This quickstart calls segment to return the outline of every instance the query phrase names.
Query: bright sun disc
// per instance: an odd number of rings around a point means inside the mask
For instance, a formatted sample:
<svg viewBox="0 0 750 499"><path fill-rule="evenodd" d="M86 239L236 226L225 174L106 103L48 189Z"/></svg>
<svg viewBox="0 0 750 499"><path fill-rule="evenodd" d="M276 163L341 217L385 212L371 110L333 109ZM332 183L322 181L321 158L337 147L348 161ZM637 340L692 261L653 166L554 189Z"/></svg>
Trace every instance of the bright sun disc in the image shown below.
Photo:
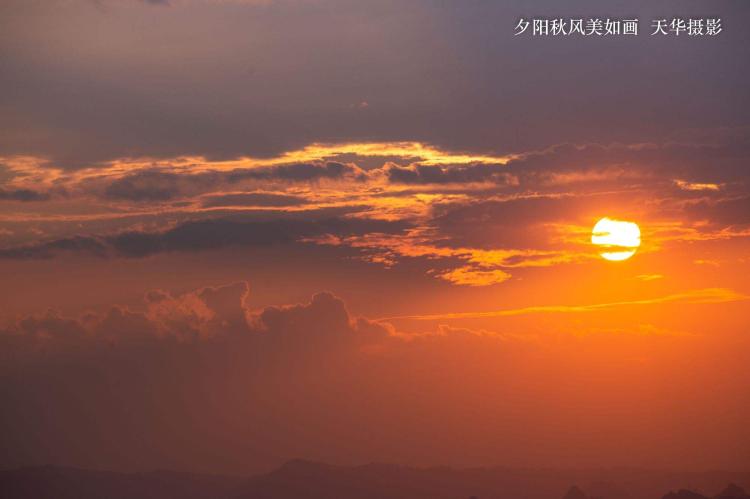
<svg viewBox="0 0 750 499"><path fill-rule="evenodd" d="M616 220L605 217L597 222L592 231L591 242L600 248L600 255L604 258L611 261L620 261L628 259L634 255L641 242L640 235L640 230L637 224L632 222Z"/></svg>

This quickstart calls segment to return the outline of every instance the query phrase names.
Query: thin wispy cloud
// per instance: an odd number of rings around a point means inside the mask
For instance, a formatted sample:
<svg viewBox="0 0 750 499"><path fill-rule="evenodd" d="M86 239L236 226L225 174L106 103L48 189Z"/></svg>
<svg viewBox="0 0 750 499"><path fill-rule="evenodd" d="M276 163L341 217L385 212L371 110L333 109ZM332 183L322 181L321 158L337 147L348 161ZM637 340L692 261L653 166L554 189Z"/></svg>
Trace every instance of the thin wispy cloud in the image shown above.
<svg viewBox="0 0 750 499"><path fill-rule="evenodd" d="M511 309L477 312L458 312L435 314L397 316L380 318L381 322L392 320L418 320L423 321L436 320L488 318L535 314L564 313L581 313L615 309L634 306L644 306L675 303L686 304L701 304L724 303L749 300L750 296L742 294L726 288L706 288L647 299L583 305L552 305L534 306Z"/></svg>

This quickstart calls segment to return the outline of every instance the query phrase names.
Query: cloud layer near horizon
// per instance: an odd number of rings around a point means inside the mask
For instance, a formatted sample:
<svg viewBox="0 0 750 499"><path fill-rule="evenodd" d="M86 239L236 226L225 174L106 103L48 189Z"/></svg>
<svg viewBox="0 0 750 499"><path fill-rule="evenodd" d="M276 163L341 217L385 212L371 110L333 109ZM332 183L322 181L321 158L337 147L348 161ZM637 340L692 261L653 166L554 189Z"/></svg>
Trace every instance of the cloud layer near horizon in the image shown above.
<svg viewBox="0 0 750 499"><path fill-rule="evenodd" d="M615 329L583 335L545 333L507 334L444 325L423 334L404 334L390 325L350 316L343 302L328 292L315 295L308 303L251 310L248 283L240 282L173 295L159 290L147 293L140 311L115 306L103 313L70 318L51 312L21 318L2 332L2 386L7 410L3 412L2 438L7 451L1 465L10 466L40 461L74 465L138 469L157 467L245 472L296 456L338 462L381 460L427 464L542 463L566 462L586 467L604 458L618 464L674 462L686 466L733 462L745 436L712 430L698 437L702 449L723 449L725 460L685 459L675 455L683 448L697 418L714 417L714 428L735 424L733 415L748 411L747 400L734 391L717 393L695 389L693 380L705 375L703 384L728 376L747 380L750 373L728 346L706 336L663 333L646 324L627 332ZM570 441L566 431L586 426L587 432ZM655 437L665 444L659 450L644 442ZM725 371L715 372L711 365L721 357Z"/></svg>

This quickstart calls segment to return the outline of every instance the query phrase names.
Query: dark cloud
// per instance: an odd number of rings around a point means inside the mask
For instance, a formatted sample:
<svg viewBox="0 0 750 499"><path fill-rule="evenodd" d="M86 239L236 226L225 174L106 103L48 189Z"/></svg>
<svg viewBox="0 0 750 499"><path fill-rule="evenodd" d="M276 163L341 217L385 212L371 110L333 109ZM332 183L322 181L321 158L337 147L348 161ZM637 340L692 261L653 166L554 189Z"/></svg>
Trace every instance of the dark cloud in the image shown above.
<svg viewBox="0 0 750 499"><path fill-rule="evenodd" d="M45 201L51 197L49 193L41 192L28 189L21 189L9 190L0 188L0 200L6 200L26 202Z"/></svg>
<svg viewBox="0 0 750 499"><path fill-rule="evenodd" d="M306 203L304 198L272 190L279 184L328 180L362 182L383 177L393 184L430 185L483 183L499 187L507 187L517 191L557 192L568 185L612 186L620 189L638 187L670 189L674 195L686 197L686 192L675 189L675 181L742 184L745 162L750 153L750 134L740 130L723 137L720 130L703 136L704 144L668 142L663 144L561 144L539 151L525 154L504 164L428 165L416 163L406 167L391 163L365 171L353 163L323 162L300 163L238 169L228 172L179 173L155 169L140 171L110 180L86 180L81 185L83 192L99 193L106 199L136 202L155 202L174 201L208 193L201 202L204 207L222 207L256 205L273 207L296 206ZM28 190L0 191L0 199L31 200L48 200L49 194ZM240 193L223 193L222 190L237 188L238 184L254 189L267 185L270 190Z"/></svg>
<svg viewBox="0 0 750 499"><path fill-rule="evenodd" d="M548 232L541 225L545 223L574 220L593 202L590 198L563 196L537 196L516 198L507 200L477 200L468 204L446 204L436 211L433 223L445 237L457 244L465 244L489 248L505 247L542 249L549 248L551 243Z"/></svg>
<svg viewBox="0 0 750 499"><path fill-rule="evenodd" d="M743 225L750 224L750 196L739 196L741 197L715 199L705 199L692 203L687 204L685 210L693 220L706 220L718 226L722 226Z"/></svg>
<svg viewBox="0 0 750 499"><path fill-rule="evenodd" d="M104 256L108 254L109 248L105 240L91 236L74 236L66 238L24 246L0 249L0 258L19 259L28 259L49 258L60 253L80 253L98 256Z"/></svg>
<svg viewBox="0 0 750 499"><path fill-rule="evenodd" d="M244 281L224 286L204 288L195 293L212 315L208 321L207 327L214 330L241 331L247 327L245 305L244 300L249 296L249 285Z"/></svg>
<svg viewBox="0 0 750 499"><path fill-rule="evenodd" d="M463 224L482 225L486 223L495 223L505 225L512 225L519 224L525 226L532 223L539 223L565 219L580 211L580 206L572 196L534 196L515 198L504 200L490 200L472 204L453 207L449 205L445 208L445 213L435 218L439 224Z"/></svg>
<svg viewBox="0 0 750 499"><path fill-rule="evenodd" d="M350 318L341 300L329 294L315 295L308 304L271 308L252 315L243 303L249 286L241 282L174 295L162 291L152 292L145 311L139 312L116 306L102 314L91 314L78 318L66 318L54 312L23 318L6 330L0 330L0 388L17 410L3 413L2 439L7 452L2 457L2 467L53 451L61 462L76 462L92 451L109 467L160 466L183 452L192 456L179 467L184 468L214 460L239 459L235 470L261 465L260 458L267 462L269 452L291 452L290 440L283 436L282 429L292 415L285 403L275 409L266 401L275 394L270 385L291 383L290 388L326 363L330 369L350 355L360 357L359 348L373 341L383 341L390 333L383 327ZM169 427L181 434L196 423L198 418L205 430L180 444L164 447L157 436ZM285 440L277 450L248 433L235 444L218 444L246 425L256 434ZM38 426L40 414L33 409L43 398L56 412L49 424ZM22 441L12 437L9 427L35 429L42 438ZM61 427L79 435L75 446L67 445ZM116 447L102 444L100 430L109 433ZM143 448L143 438L153 441L149 451ZM307 394L300 394L299 401L310 402ZM154 294L159 295L158 304L152 301ZM205 456L201 448L215 457Z"/></svg>
<svg viewBox="0 0 750 499"><path fill-rule="evenodd" d="M317 182L323 180L338 180L361 181L367 178L366 174L354 164L346 164L334 162L313 162L276 165L274 166L236 169L230 172L211 171L199 173L178 173L152 169L141 171L116 178L103 187L102 196L107 199L140 202L155 202L166 201L211 191L225 185L233 186L240 183L278 183ZM289 196L255 193L247 193L244 198L230 195L210 197L206 202L208 207L231 206L222 202L246 204L255 203L270 206L283 206L295 204L299 199ZM84 188L95 192L101 180L84 182Z"/></svg>
<svg viewBox="0 0 750 499"><path fill-rule="evenodd" d="M262 311L259 316L260 323L265 331L269 333L269 340L289 351L295 351L299 348L330 348L332 343L336 343L346 339L351 333L352 324L342 301L329 293L322 293L314 296L309 304L284 307L271 307Z"/></svg>
<svg viewBox="0 0 750 499"><path fill-rule="evenodd" d="M104 196L111 199L135 201L163 201L172 199L180 194L178 181L179 176L174 174L155 171L145 171L123 177L115 180L107 186L104 192Z"/></svg>
<svg viewBox="0 0 750 499"><path fill-rule="evenodd" d="M230 183L234 183L245 180L288 181L294 182L299 181L315 181L325 179L340 180L344 179L355 180L366 180L366 175L360 168L353 164L347 164L336 162L315 163L286 164L266 167L247 169L237 169L227 175L227 179Z"/></svg>
<svg viewBox="0 0 750 499"><path fill-rule="evenodd" d="M741 166L750 154L750 136L745 129L738 129L736 134L724 136L721 129L703 136L703 143L674 142L631 144L561 144L511 160L506 166L508 172L518 176L524 185L533 186L554 180L554 175L570 173L581 173L584 182L586 174L609 171L610 175L604 175L603 180L641 179L652 183L654 179L661 181L677 178L699 182L715 182L725 180L737 180L741 178Z"/></svg>
<svg viewBox="0 0 750 499"><path fill-rule="evenodd" d="M513 177L508 174L507 168L503 165L474 164L470 165L446 166L416 164L408 167L400 167L396 165L389 165L385 170L389 182L408 184L435 184L458 183L479 183L490 182L498 184L513 183Z"/></svg>
<svg viewBox="0 0 750 499"><path fill-rule="evenodd" d="M510 160L505 164L432 165L414 164L407 167L389 163L380 169L392 183L413 184L482 183L518 185L518 189L542 189L556 183L616 183L620 185L659 181L668 183L677 178L697 182L737 181L744 179L744 165L750 154L750 132L742 127L732 130L717 129L690 136L695 142L667 141L662 143L604 144L585 142L580 144L566 143L555 145L538 151L528 152Z"/></svg>
<svg viewBox="0 0 750 499"><path fill-rule="evenodd" d="M167 252L206 251L238 246L263 246L294 243L302 239L328 234L341 235L359 235L370 232L400 232L409 225L404 222L394 222L360 219L328 218L324 219L283 219L263 221L251 221L218 218L185 222L162 232L127 231L112 235L100 236L81 235L24 246L0 249L0 258L13 259L28 259L49 258L62 253L78 253L99 256L114 256L136 258Z"/></svg>
<svg viewBox="0 0 750 499"><path fill-rule="evenodd" d="M204 197L202 201L202 207L209 207L249 206L269 206L276 207L304 205L308 202L304 197L292 195L266 192L252 192L248 193L218 194Z"/></svg>
<svg viewBox="0 0 750 499"><path fill-rule="evenodd" d="M239 335L249 333L250 327L244 301L249 294L249 284L242 281L215 287L207 287L175 296L162 290L150 290L144 298L146 311L133 311L117 305L100 314L89 313L77 318L65 317L51 310L39 315L32 315L21 318L6 330L0 330L0 339L7 347L3 352L7 360L22 361L44 360L51 356L74 356L112 347L129 348L174 341L196 341L224 334ZM253 332L269 330L264 324L255 322Z"/></svg>
<svg viewBox="0 0 750 499"><path fill-rule="evenodd" d="M53 310L20 318L4 329L0 329L0 340L4 347L0 351L8 362L3 366L6 370L66 357L73 361L85 362L88 355L106 356L113 348L139 355L142 348L174 348L182 342L196 344L199 348L219 346L230 348L238 347L250 351L258 349L265 355L309 355L317 352L326 355L341 347L359 349L366 345L392 341L399 343L412 341L408 337L395 335L390 325L351 316L342 300L330 292L316 293L307 303L268 307L254 312L249 306L250 287L245 280L223 285L205 287L179 294L157 289L147 292L144 297L145 310L137 311L116 305L101 313L88 312L78 317L66 317ZM452 336L449 342L475 337L495 341L490 334L479 335L467 329L451 329L443 326L434 337ZM413 338L414 342L430 340L431 335L418 335ZM248 357L259 361L264 357L253 354Z"/></svg>

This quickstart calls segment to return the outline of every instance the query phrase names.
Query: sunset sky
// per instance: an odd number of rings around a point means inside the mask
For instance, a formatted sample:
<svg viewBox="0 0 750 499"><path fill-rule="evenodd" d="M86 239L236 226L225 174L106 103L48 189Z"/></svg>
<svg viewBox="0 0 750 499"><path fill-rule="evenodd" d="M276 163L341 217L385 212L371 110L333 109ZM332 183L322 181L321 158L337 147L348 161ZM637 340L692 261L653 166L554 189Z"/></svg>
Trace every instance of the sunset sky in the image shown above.
<svg viewBox="0 0 750 499"><path fill-rule="evenodd" d="M163 468L231 473L261 472L295 456L341 464L384 462L418 465L541 467L629 466L693 470L750 470L750 38L750 8L743 0L559 1L115 0L3 0L0 9L0 467L52 464L123 470ZM514 37L514 27L521 17L640 18L638 37ZM604 217L638 224L642 241L632 258L609 262L591 242L593 226ZM724 30L716 37L651 36L652 18L722 18Z"/></svg>

